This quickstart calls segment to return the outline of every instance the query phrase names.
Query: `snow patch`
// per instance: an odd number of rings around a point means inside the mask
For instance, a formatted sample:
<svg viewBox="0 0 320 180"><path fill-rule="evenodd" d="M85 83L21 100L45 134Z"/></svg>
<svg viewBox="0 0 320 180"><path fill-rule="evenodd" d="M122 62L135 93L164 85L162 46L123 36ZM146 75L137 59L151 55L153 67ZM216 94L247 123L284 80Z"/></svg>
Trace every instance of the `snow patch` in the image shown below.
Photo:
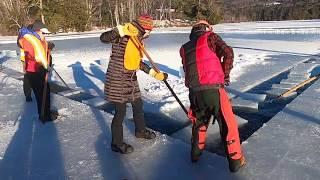
<svg viewBox="0 0 320 180"><path fill-rule="evenodd" d="M62 109L58 109L59 116L60 115L67 116L71 115L71 111L67 108L60 108Z"/></svg>
<svg viewBox="0 0 320 180"><path fill-rule="evenodd" d="M250 66L258 64L262 65L266 65L268 62L265 61L271 57L266 56L268 55L263 53L255 54L244 54L236 52L235 51L234 65L233 63L234 68L232 69L230 77L232 82L236 81L241 75L248 71L247 68Z"/></svg>
<svg viewBox="0 0 320 180"><path fill-rule="evenodd" d="M14 121L6 121L4 122L0 122L0 130L3 129L7 127L14 127ZM19 116L18 119L19 121L21 118L21 116Z"/></svg>
<svg viewBox="0 0 320 180"><path fill-rule="evenodd" d="M314 137L319 137L320 139L320 127L318 126L313 126L312 129L312 135L316 136Z"/></svg>

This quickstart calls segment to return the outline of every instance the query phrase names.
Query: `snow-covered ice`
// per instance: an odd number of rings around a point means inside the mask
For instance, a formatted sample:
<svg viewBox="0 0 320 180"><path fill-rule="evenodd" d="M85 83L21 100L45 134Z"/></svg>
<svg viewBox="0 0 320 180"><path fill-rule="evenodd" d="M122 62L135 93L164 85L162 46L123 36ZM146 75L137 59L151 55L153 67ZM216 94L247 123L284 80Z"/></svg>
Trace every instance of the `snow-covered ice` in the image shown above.
<svg viewBox="0 0 320 180"><path fill-rule="evenodd" d="M112 119L112 115L75 101L70 100L58 95L52 95L53 106L58 109L61 116L58 120L53 123L47 123L44 125L37 119L36 106L35 102L29 103L25 103L20 82L9 78L11 82L7 81L1 84L0 94L7 94L12 91L17 95L13 96L0 96L1 102L11 102L12 108L1 107L0 110L5 110L2 115L12 115L20 117L16 125L8 122L4 129L0 129L1 141L0 146L1 150L0 171L0 175L1 179L140 179L204 179L209 179L214 172L216 177L233 179L234 175L228 172L226 159L211 153L205 152L203 156L203 160L197 164L190 163L189 154L190 146L178 140L173 139L165 135L158 134L157 139L148 141L139 140L134 137L134 131L133 122L127 120L124 125L124 135L125 141L133 145L135 149L135 153L128 155L122 155L112 152L110 148L111 139L110 132L110 124ZM0 73L0 79L6 78L4 74Z"/></svg>

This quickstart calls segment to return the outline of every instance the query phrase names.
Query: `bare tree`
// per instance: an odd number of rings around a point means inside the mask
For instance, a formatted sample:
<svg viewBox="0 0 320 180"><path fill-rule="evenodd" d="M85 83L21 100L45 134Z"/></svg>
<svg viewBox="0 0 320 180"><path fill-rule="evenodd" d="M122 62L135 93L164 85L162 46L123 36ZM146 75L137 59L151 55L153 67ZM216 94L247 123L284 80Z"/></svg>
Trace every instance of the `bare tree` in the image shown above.
<svg viewBox="0 0 320 180"><path fill-rule="evenodd" d="M136 12L135 0L128 0L128 4L129 14L129 21L131 21L135 18L136 14L135 10Z"/></svg>
<svg viewBox="0 0 320 180"><path fill-rule="evenodd" d="M118 0L116 0L116 2L114 12L114 17L117 25L119 25L120 24L119 19L119 11Z"/></svg>
<svg viewBox="0 0 320 180"><path fill-rule="evenodd" d="M45 25L45 19L43 13L43 1L41 0L39 2L40 11L42 24L43 22Z"/></svg>

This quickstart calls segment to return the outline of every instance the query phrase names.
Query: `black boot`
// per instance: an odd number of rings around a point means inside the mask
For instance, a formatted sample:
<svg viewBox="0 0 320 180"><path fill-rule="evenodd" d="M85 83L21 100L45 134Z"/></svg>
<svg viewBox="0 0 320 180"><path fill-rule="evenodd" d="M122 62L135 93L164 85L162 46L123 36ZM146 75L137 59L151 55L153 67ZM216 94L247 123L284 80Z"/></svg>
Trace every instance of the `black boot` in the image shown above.
<svg viewBox="0 0 320 180"><path fill-rule="evenodd" d="M191 161L194 163L198 161L202 153L202 150L198 148L197 144L192 143L191 152Z"/></svg>
<svg viewBox="0 0 320 180"><path fill-rule="evenodd" d="M131 145L124 143L121 145L117 145L111 144L111 147L112 151L121 153L122 154L128 154L133 152L134 150L134 149Z"/></svg>
<svg viewBox="0 0 320 180"><path fill-rule="evenodd" d="M45 124L47 120L46 119L45 117L39 115L39 120L44 124Z"/></svg>
<svg viewBox="0 0 320 180"><path fill-rule="evenodd" d="M236 172L242 167L245 165L246 165L246 161L243 155L240 159L236 159L236 160L233 159L228 157L229 166L229 170L232 172Z"/></svg>
<svg viewBox="0 0 320 180"><path fill-rule="evenodd" d="M192 127L191 147L191 161L194 163L198 161L202 153L203 149L200 149L198 145L199 143L199 139L198 135L199 131L199 128L195 128L198 126L194 125Z"/></svg>
<svg viewBox="0 0 320 180"><path fill-rule="evenodd" d="M31 102L32 100L31 96L26 96L26 102Z"/></svg>
<svg viewBox="0 0 320 180"><path fill-rule="evenodd" d="M156 134L153 132L147 129L144 129L144 130L136 132L135 135L137 138L152 139L156 138Z"/></svg>
<svg viewBox="0 0 320 180"><path fill-rule="evenodd" d="M51 111L49 116L47 117L48 116L43 117L39 115L40 122L41 121L44 125L46 122L50 122L53 121L57 119L59 115L57 111Z"/></svg>
<svg viewBox="0 0 320 180"><path fill-rule="evenodd" d="M50 119L49 117L48 121L53 121L57 119L59 115L60 114L56 111L51 111L50 114Z"/></svg>

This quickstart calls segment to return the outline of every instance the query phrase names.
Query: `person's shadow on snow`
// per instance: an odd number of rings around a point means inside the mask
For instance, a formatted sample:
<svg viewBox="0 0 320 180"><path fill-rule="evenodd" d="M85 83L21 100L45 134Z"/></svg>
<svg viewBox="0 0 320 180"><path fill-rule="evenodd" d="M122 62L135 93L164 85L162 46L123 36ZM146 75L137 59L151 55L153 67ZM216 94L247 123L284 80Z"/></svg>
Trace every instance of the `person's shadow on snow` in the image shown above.
<svg viewBox="0 0 320 180"><path fill-rule="evenodd" d="M82 65L78 60L77 62L73 64L68 66L72 68L73 72L74 79L77 87L79 87L89 94L91 94L90 90L93 90L97 95L102 96L103 96L103 94L102 89L97 86L94 82L92 82L88 76L90 76L94 78L98 78L98 79L100 78L86 71L85 70Z"/></svg>
<svg viewBox="0 0 320 180"><path fill-rule="evenodd" d="M111 150L111 138L110 121L108 124L101 111L95 108L90 108L95 117L94 121L95 120L99 127L98 131L101 132L97 139L95 143L95 149L98 156L99 163L100 167L100 171L104 179L109 179L109 177L116 179L124 179L129 178L134 175L128 171L128 165L125 165L121 156L119 153L116 153ZM94 84L86 75L100 79L102 81L104 81L104 77L105 73L93 64L90 64L90 69L93 74L86 72L79 61L74 64L70 65L72 68L75 80L77 86L81 87L85 90L89 88L92 88L99 92L102 90Z"/></svg>
<svg viewBox="0 0 320 180"><path fill-rule="evenodd" d="M36 108L35 104L25 103L21 117L18 123L18 128L12 138L5 151L4 156L0 164L0 175L1 179L62 179L66 178L63 160L55 126L53 123L48 123L44 125L38 120L38 116L36 113Z"/></svg>
<svg viewBox="0 0 320 180"><path fill-rule="evenodd" d="M105 82L105 72L104 72L96 65L92 63L90 63L90 69L93 74L93 76L100 80L101 82Z"/></svg>
<svg viewBox="0 0 320 180"><path fill-rule="evenodd" d="M1 58L0 59L0 69L4 68L3 67L3 63L10 59L9 57L5 56ZM1 55L1 54L0 53L0 55Z"/></svg>
<svg viewBox="0 0 320 180"><path fill-rule="evenodd" d="M132 169L125 159L125 155L122 155L111 150L111 130L110 125L111 121L110 120L107 124L108 119L105 119L105 117L100 110L93 108L91 108L93 114L94 114L97 124L101 128L97 130L101 132L97 139L95 143L95 149L98 156L98 158L100 166L100 171L104 179L109 179L111 176L111 179L131 179L134 175L134 173L130 171Z"/></svg>

